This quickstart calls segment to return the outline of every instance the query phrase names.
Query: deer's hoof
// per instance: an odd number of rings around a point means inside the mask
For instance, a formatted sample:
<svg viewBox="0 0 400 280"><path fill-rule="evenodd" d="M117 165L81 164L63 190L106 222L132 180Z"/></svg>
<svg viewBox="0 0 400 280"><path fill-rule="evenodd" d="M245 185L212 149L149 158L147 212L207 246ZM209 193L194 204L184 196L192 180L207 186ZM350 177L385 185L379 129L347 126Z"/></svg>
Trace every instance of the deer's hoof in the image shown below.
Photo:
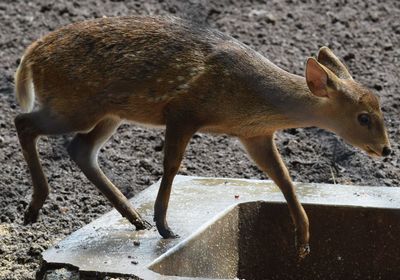
<svg viewBox="0 0 400 280"><path fill-rule="evenodd" d="M169 239L173 239L180 238L180 235L177 234L171 231L169 234L168 240Z"/></svg>
<svg viewBox="0 0 400 280"><path fill-rule="evenodd" d="M168 226L160 225L156 223L156 224L158 231L163 238L166 239L173 239L181 237L179 235L174 233Z"/></svg>
<svg viewBox="0 0 400 280"><path fill-rule="evenodd" d="M175 239L180 237L179 235L174 233L171 229L168 228L164 230L161 233L160 229L159 232L164 239Z"/></svg>
<svg viewBox="0 0 400 280"><path fill-rule="evenodd" d="M154 226L151 223L146 220L139 220L141 221L136 221L134 225L135 225L137 231L138 230L147 230L152 228Z"/></svg>
<svg viewBox="0 0 400 280"><path fill-rule="evenodd" d="M28 225L29 224L34 223L36 222L38 218L39 212L32 209L33 208L28 207L25 211L24 216L24 225Z"/></svg>
<svg viewBox="0 0 400 280"><path fill-rule="evenodd" d="M298 256L300 261L306 258L306 257L310 252L310 248L309 244L303 244L305 245L300 245L297 250L298 250Z"/></svg>

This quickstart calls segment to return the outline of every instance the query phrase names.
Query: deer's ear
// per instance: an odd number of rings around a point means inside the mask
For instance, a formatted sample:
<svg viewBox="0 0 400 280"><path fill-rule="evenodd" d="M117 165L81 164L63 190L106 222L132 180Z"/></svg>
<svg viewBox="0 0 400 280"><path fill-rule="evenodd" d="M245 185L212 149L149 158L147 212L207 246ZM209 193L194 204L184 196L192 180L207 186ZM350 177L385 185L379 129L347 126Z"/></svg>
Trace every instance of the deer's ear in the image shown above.
<svg viewBox="0 0 400 280"><path fill-rule="evenodd" d="M331 98L338 92L340 81L338 77L328 69L322 65L314 58L308 58L306 65L306 73L305 73L307 85L313 95L318 96L318 97Z"/></svg>
<svg viewBox="0 0 400 280"><path fill-rule="evenodd" d="M321 65L313 58L308 58L306 65L306 72L305 74L308 87L313 94L319 97L329 97L328 92L328 75Z"/></svg>
<svg viewBox="0 0 400 280"><path fill-rule="evenodd" d="M330 70L339 78L344 79L348 79L352 80L353 79L344 63L342 63L338 57L327 47L326 48L325 46L320 48L318 53L317 60L318 62L326 67Z"/></svg>

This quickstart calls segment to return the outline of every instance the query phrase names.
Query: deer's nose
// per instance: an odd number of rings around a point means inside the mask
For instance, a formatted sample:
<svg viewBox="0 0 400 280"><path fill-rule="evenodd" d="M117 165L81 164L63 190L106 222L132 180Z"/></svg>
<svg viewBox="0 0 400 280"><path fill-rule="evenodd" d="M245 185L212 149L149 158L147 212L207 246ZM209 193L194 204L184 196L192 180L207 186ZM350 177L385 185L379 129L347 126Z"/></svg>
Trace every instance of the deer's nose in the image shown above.
<svg viewBox="0 0 400 280"><path fill-rule="evenodd" d="M389 147L385 146L382 151L382 156L386 157L390 155L391 153L391 149Z"/></svg>

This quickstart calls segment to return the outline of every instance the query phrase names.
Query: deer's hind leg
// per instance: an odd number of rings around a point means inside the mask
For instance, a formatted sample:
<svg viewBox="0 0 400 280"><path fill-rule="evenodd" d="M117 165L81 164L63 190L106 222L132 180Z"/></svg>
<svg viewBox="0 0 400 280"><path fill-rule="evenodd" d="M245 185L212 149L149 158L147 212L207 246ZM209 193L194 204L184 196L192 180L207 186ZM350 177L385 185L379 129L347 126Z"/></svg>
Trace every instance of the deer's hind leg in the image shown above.
<svg viewBox="0 0 400 280"><path fill-rule="evenodd" d="M120 119L108 118L100 121L89 133L76 135L68 146L68 153L80 168L85 175L107 198L123 217L127 218L138 230L148 228L149 224L144 222L125 196L121 192L105 175L100 168L97 160L98 152L105 142L108 140L118 127L120 123Z"/></svg>
<svg viewBox="0 0 400 280"><path fill-rule="evenodd" d="M192 136L198 128L192 123L185 123L185 119L179 119L177 120L173 118L167 121L165 136L164 158L163 165L164 171L157 196L154 208L154 219L157 228L160 234L163 238L172 238L179 237L169 228L166 217L173 180L179 169L186 148Z"/></svg>
<svg viewBox="0 0 400 280"><path fill-rule="evenodd" d="M33 188L32 198L30 203L24 214L24 223L26 224L36 222L38 217L39 212L43 205L49 193L49 187L45 176L42 169L38 155L36 146L38 138L42 135L52 135L68 133L81 129L88 129L84 127L75 127L66 120L56 116L55 114L46 109L42 109L38 111L18 115L14 120L19 140L24 157L28 165L32 180Z"/></svg>

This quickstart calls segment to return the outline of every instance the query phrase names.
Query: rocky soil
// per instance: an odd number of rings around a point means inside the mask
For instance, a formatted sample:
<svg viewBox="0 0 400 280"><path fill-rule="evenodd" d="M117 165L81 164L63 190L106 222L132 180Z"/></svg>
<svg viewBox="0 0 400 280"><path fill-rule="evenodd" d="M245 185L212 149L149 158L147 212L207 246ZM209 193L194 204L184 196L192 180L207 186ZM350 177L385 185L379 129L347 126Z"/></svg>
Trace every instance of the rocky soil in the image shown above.
<svg viewBox="0 0 400 280"><path fill-rule="evenodd" d="M286 130L277 135L278 145L295 181L365 185L381 185L397 187L400 181L399 140L400 82L400 2L396 0L384 1L374 0L360 1L334 0L330 1L314 0L274 0L270 1L212 0L189 1L181 0L120 0L54 1L46 0L24 1L1 0L0 5L0 158L1 166L0 201L0 279L33 279L40 266L40 253L74 231L111 209L110 205L88 181L67 156L65 149L71 135L59 137L43 137L39 144L40 156L52 190L42 212L38 223L27 226L22 225L23 211L29 202L31 191L31 184L17 139L13 119L20 111L13 95L13 75L24 49L32 42L48 32L71 22L103 16L146 14L170 14L207 24L231 35L254 48L284 69L299 74L303 74L305 58L316 53L320 46L327 45L346 62L354 78L372 88L380 96L392 144L393 152L390 157L383 159L374 159L344 143L332 134L316 128ZM102 150L101 162L106 174L130 198L160 178L163 140L163 131L123 125ZM237 139L222 136L195 134L187 151L180 173L189 175L250 178L266 178L247 157Z"/></svg>

